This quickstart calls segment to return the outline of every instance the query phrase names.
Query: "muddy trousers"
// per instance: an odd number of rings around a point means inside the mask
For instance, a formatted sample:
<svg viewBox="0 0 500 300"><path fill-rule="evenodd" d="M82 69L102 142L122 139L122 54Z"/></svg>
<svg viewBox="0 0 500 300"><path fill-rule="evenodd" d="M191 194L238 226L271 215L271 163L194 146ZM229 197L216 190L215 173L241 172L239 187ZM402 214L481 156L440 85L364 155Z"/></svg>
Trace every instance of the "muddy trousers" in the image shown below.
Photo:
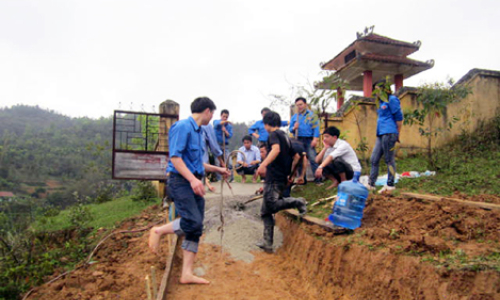
<svg viewBox="0 0 500 300"><path fill-rule="evenodd" d="M275 221L273 215L282 210L292 208L297 208L302 213L305 209L305 203L303 199L290 197L284 198L283 193L286 187L286 183L270 183L266 182L264 185L264 196L261 211L261 216L264 225L263 242L263 246L257 245L267 251L272 251Z"/></svg>

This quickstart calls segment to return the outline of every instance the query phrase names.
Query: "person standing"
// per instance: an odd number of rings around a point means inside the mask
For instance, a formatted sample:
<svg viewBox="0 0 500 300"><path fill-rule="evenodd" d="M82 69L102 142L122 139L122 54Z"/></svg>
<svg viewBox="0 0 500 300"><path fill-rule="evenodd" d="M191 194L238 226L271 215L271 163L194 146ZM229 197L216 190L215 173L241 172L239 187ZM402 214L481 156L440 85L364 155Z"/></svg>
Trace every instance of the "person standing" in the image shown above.
<svg viewBox="0 0 500 300"><path fill-rule="evenodd" d="M317 145L319 138L319 120L312 111L308 109L306 98L299 97L294 101L298 112L292 116L289 128L290 132L304 145L304 149L307 154L307 157L310 163L313 174L316 172L318 165L315 160L317 154L315 148ZM321 184L321 179L315 178L316 184Z"/></svg>
<svg viewBox="0 0 500 300"><path fill-rule="evenodd" d="M248 129L248 134L253 136L254 137L258 140L257 147L259 147L267 143L268 137L269 135L264 126L263 120L260 120L256 122ZM269 108L265 107L261 110L261 115L263 119L266 113L271 111ZM281 121L281 127L286 126L288 126L288 121Z"/></svg>
<svg viewBox="0 0 500 300"><path fill-rule="evenodd" d="M161 236L167 234L175 234L186 237L182 243L183 259L180 283L187 284L208 284L209 280L193 275L193 266L198 250L199 241L202 234L205 202L204 196L205 190L202 180L205 171L217 172L225 177L230 175L225 168L212 166L203 162L203 147L204 139L200 126L209 124L216 106L208 97L201 97L194 100L191 105L192 116L174 123L169 132L170 158L166 172L169 173L168 188L175 204L180 218L161 226L156 226L151 229L148 243L150 250L157 254Z"/></svg>
<svg viewBox="0 0 500 300"><path fill-rule="evenodd" d="M228 109L223 109L220 114L221 118L220 120L214 120L213 124L218 143L225 153L225 157L226 163L228 167L231 171L229 182L232 182L234 179L234 175L232 171L232 162L228 158L230 153L229 148L229 141L233 135L233 127L230 121L228 121L229 113ZM221 176L218 174L216 174L217 180L221 180ZM216 166L220 166L220 162L216 160Z"/></svg>
<svg viewBox="0 0 500 300"><path fill-rule="evenodd" d="M296 207L303 216L307 211L305 199L301 198L284 198L283 193L287 185L290 173L291 173L292 160L295 155L291 146L291 142L287 135L279 129L281 124L281 119L279 114L271 111L264 116L263 121L266 129L269 134L267 149L267 155L264 161L260 165L257 171L259 175L266 175L263 191L263 200L261 210L261 216L264 224L263 241L256 245L269 253L273 251L274 224L275 226L274 214L282 210Z"/></svg>
<svg viewBox="0 0 500 300"><path fill-rule="evenodd" d="M395 154L395 143L399 142L401 129L403 120L403 115L400 104L400 100L392 94L390 87L384 78L374 83L373 88L379 106L377 112L378 116L377 121L376 142L371 157L371 169L367 188L370 190L375 190L375 185L379 172L379 163L383 156L388 169L387 184L378 193L389 192L395 190L395 177L396 173Z"/></svg>
<svg viewBox="0 0 500 300"><path fill-rule="evenodd" d="M323 149L316 157L316 161L319 165L315 174L316 178L323 176L332 181L332 185L327 188L337 187L341 182L352 179L356 173L358 180L362 169L358 159L356 153L349 143L339 138L340 134L340 130L333 126L332 126L325 129L323 133Z"/></svg>
<svg viewBox="0 0 500 300"><path fill-rule="evenodd" d="M254 146L252 142L252 137L249 135L245 135L242 140L243 146L239 148L239 152L237 156L237 166L236 164L237 173L242 176L242 183L246 183L246 175L252 175L252 182L256 184L257 176L256 171L261 161L260 151L258 147Z"/></svg>
<svg viewBox="0 0 500 300"><path fill-rule="evenodd" d="M211 124L201 126L202 132L204 138L203 157L203 164L210 164L209 152L209 148L214 158L214 164L216 159L219 163L219 166L225 168L225 164L223 158L223 153L217 141L213 127ZM213 192L217 189L210 184L209 175L205 173L204 180L205 178L205 183L209 191Z"/></svg>

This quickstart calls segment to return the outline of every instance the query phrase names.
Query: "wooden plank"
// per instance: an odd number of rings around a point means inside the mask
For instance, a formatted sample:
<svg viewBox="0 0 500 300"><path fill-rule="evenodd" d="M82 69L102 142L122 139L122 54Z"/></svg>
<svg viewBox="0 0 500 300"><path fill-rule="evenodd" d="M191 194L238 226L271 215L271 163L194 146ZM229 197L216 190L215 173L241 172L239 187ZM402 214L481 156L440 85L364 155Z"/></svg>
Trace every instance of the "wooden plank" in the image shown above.
<svg viewBox="0 0 500 300"><path fill-rule="evenodd" d="M296 218L306 222L306 223L319 226L328 231L333 232L336 234L341 234L346 233L350 230L344 228L333 225L331 222L327 222L318 218L310 216L300 216L300 215L297 210L293 209L287 209L280 212L290 217Z"/></svg>
<svg viewBox="0 0 500 300"><path fill-rule="evenodd" d="M314 203L310 206L312 207L316 206L325 202L327 202L327 201L336 199L337 195L325 198L318 199L317 202Z"/></svg>
<svg viewBox="0 0 500 300"><path fill-rule="evenodd" d="M448 200L463 204L464 205L478 207L489 210L494 209L500 209L500 205L498 204L471 201L459 199L447 197L423 194L411 193L401 193L401 195L410 198L415 198L425 200L435 201Z"/></svg>
<svg viewBox="0 0 500 300"><path fill-rule="evenodd" d="M172 234L172 243L169 247L169 255L167 258L166 266L165 270L157 295L156 300L165 300L167 295L167 287L169 279L173 265L173 263L180 240L176 234Z"/></svg>

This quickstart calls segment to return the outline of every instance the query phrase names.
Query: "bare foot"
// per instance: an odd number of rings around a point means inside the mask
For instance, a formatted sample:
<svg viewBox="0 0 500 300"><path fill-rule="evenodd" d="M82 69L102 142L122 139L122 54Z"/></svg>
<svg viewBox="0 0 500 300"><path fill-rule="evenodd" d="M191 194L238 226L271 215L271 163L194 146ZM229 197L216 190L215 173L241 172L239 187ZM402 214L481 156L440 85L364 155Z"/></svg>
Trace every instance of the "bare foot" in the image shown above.
<svg viewBox="0 0 500 300"><path fill-rule="evenodd" d="M208 188L210 192L215 192L216 188L214 186L208 185L207 184L207 188Z"/></svg>
<svg viewBox="0 0 500 300"><path fill-rule="evenodd" d="M181 284L208 284L211 282L205 279L191 274L192 275L185 275L181 276L180 281Z"/></svg>
<svg viewBox="0 0 500 300"><path fill-rule="evenodd" d="M150 230L149 243L148 241L149 247L150 249L153 253L158 254L159 244L161 236L161 234L157 232L158 227L154 227Z"/></svg>

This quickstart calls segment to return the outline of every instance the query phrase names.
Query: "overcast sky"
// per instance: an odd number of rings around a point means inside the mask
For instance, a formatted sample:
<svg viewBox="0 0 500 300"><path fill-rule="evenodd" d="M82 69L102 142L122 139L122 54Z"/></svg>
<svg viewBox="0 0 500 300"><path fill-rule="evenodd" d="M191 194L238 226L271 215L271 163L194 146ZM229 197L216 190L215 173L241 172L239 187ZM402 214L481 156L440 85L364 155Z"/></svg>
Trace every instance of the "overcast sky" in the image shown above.
<svg viewBox="0 0 500 300"><path fill-rule="evenodd" d="M270 93L294 97L291 86L317 80L321 63L331 59L356 39L356 32L375 24L374 33L409 42L422 41L421 49L409 57L423 61L435 59L435 67L405 81L405 85L416 86L425 82L445 81L448 76L457 80L473 68L500 70L500 0L454 1L422 0L418 1L348 0L252 0L138 1L0 0L0 107L9 107L16 104L38 105L69 116L98 118L110 116L115 109L156 112L161 101L171 99L181 104L181 119L189 115L189 103L198 96L207 96L216 102L218 109L230 109L230 120L244 122L260 119L260 108L269 105Z"/></svg>

